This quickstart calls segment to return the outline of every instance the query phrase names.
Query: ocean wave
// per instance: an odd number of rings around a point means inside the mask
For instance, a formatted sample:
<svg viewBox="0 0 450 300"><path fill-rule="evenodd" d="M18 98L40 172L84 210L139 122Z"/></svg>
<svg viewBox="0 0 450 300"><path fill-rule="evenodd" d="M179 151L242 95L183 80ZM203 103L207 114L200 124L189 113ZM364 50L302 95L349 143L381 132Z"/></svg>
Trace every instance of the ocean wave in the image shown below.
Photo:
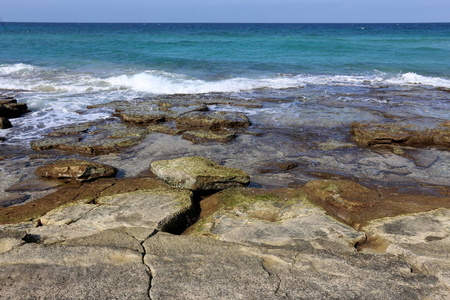
<svg viewBox="0 0 450 300"><path fill-rule="evenodd" d="M392 85L421 85L450 88L450 80L445 78L424 76L414 73L407 73L394 75L375 71L368 75L341 75L319 74L303 74L297 75L281 74L256 78L240 77L210 81L189 77L185 75L153 70L132 73L117 71L109 76L96 76L90 73L80 73L34 66L27 64L20 63L10 65L4 64L0 66L0 88L7 89L20 89L46 93L67 93L72 94L124 90L155 94L195 94L213 92L233 92L248 91L258 89L275 89L300 88L309 85L356 86Z"/></svg>

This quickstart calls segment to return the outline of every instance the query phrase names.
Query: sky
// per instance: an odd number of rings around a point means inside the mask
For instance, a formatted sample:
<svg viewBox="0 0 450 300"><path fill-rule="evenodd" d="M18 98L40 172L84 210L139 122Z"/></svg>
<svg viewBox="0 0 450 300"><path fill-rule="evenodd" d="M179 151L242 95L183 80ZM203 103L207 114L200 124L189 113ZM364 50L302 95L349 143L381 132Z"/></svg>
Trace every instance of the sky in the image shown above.
<svg viewBox="0 0 450 300"><path fill-rule="evenodd" d="M404 22L450 22L450 0L445 0L0 0L0 21L9 22L141 22L149 23L172 22L219 22L292 23L335 23Z"/></svg>

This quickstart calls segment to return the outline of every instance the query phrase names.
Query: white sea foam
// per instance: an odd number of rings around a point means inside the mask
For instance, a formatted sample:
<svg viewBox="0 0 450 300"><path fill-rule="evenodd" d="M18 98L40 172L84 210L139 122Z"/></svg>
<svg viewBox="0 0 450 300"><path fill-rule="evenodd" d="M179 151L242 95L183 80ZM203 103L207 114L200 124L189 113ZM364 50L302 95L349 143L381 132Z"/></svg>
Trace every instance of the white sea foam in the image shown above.
<svg viewBox="0 0 450 300"><path fill-rule="evenodd" d="M346 86L413 85L421 85L450 88L450 80L446 78L429 77L413 73L407 73L395 75L378 72L374 72L370 75L347 75L305 74L297 75L281 74L256 78L244 77L224 79L212 81L189 77L185 75L152 70L131 72L127 71L116 71L110 75L101 75L41 67L21 63L9 65L5 64L0 65L0 89L22 89L30 92L20 94L18 99L28 104L32 112L23 118L13 119L14 128L0 133L3 137L6 133L13 141L19 139L28 140L44 134L49 128L66 124L108 117L110 113L94 111L84 115L76 114L77 110L84 109L87 105L107 102L117 100L124 100L147 96L151 94L193 94L213 92L243 92L252 90L299 88L310 86L324 86L322 90L328 90L327 86ZM283 106L277 106L279 111Z"/></svg>
<svg viewBox="0 0 450 300"><path fill-rule="evenodd" d="M236 92L267 88L273 89L296 88L308 85L361 86L386 84L395 85L406 85L419 84L440 87L450 87L450 79L424 76L413 73L394 75L379 72L369 75L323 75L319 74L283 75L277 75L269 77L249 78L243 77L209 81L188 77L184 75L151 70L129 74L120 74L108 77L102 77L91 74L70 72L63 70L56 70L19 63L11 65L0 65L0 88L9 89L20 89L48 93L86 93L103 91L127 90L155 94L175 94L179 93L192 94L215 92Z"/></svg>
<svg viewBox="0 0 450 300"><path fill-rule="evenodd" d="M387 80L386 81L391 84L406 85L416 84L433 86L438 87L445 87L450 88L450 80L438 77L430 77L419 75L418 74L409 72Z"/></svg>

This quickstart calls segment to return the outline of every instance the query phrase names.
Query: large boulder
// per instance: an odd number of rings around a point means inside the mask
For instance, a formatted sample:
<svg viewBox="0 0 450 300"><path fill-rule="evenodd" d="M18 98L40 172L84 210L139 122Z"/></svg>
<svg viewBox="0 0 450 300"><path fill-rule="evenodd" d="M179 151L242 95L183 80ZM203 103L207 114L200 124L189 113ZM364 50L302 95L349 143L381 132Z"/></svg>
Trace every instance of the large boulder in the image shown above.
<svg viewBox="0 0 450 300"><path fill-rule="evenodd" d="M35 174L41 177L57 179L66 179L71 180L86 181L95 179L103 177L110 177L115 176L118 170L111 166L82 160L72 159L59 161L39 167L35 170Z"/></svg>
<svg viewBox="0 0 450 300"><path fill-rule="evenodd" d="M193 190L218 190L231 187L244 186L249 185L250 177L246 172L238 169L225 167L217 164L203 157L197 156L186 157L170 160L155 161L151 163L151 171L171 186Z"/></svg>

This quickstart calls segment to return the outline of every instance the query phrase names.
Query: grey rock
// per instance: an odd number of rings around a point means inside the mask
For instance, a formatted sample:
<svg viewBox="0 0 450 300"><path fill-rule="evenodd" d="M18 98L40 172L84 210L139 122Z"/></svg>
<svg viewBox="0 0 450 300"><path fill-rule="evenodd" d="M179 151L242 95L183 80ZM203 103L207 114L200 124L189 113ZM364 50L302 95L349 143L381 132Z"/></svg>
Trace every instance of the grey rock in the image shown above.
<svg viewBox="0 0 450 300"><path fill-rule="evenodd" d="M426 294L433 299L445 299L449 292L441 287L435 277L410 273L410 266L403 261L391 256L381 256L358 253L341 253L324 250L314 250L306 241L290 248L264 247L253 247L218 241L207 238L158 234L145 242L143 246L146 250L145 262L150 268L152 276L150 295L152 299L306 299L426 299Z"/></svg>

